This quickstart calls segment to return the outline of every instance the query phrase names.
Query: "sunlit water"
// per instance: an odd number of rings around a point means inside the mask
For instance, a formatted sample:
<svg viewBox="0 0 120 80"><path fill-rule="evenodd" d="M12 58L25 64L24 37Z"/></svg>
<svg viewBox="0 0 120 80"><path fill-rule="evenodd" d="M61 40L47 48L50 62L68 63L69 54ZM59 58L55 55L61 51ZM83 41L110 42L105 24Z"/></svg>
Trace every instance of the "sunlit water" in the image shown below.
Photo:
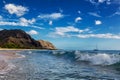
<svg viewBox="0 0 120 80"><path fill-rule="evenodd" d="M25 58L17 59L11 61L16 67L9 72L5 74L0 74L0 80L120 80L120 72L109 66L110 65L113 63L119 62L120 57L118 52L117 56L113 54L109 54L109 57L107 54L103 53L97 54L98 53L89 52L71 51L37 51L34 50L30 51L24 51L19 54L23 54L26 56Z"/></svg>

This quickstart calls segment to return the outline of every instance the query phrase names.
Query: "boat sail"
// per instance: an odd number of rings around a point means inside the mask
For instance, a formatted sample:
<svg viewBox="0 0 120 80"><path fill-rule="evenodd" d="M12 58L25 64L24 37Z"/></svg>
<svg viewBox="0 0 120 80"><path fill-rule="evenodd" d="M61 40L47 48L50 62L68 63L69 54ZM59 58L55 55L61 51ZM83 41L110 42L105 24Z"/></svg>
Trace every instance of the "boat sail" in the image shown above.
<svg viewBox="0 0 120 80"><path fill-rule="evenodd" d="M99 51L98 48L97 44L95 49L92 50L95 51Z"/></svg>

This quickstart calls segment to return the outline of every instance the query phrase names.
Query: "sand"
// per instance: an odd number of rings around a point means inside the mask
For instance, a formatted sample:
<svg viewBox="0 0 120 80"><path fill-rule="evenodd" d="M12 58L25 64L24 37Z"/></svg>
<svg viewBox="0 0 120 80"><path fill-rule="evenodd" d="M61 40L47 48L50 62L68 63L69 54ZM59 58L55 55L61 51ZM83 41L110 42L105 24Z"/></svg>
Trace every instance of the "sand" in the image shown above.
<svg viewBox="0 0 120 80"><path fill-rule="evenodd" d="M23 50L20 50L16 49L18 50L14 49L0 49L0 74L2 74L6 72L12 68L13 66L13 65L10 61L10 60L18 58L21 58L25 56L19 54L17 53ZM11 64L12 64L12 65L11 66Z"/></svg>

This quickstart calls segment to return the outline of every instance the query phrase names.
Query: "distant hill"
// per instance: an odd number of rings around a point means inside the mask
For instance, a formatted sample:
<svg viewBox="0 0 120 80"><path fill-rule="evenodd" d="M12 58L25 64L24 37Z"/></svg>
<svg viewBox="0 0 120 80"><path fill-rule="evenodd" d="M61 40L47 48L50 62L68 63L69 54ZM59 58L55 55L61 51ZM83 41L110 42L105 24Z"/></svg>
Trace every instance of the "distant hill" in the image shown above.
<svg viewBox="0 0 120 80"><path fill-rule="evenodd" d="M41 40L37 41L35 40L29 35L24 31L19 29L14 29L16 30L4 30L0 31L0 47L3 48L16 48L20 49L18 48L23 49L56 49L54 45L51 43L47 41Z"/></svg>

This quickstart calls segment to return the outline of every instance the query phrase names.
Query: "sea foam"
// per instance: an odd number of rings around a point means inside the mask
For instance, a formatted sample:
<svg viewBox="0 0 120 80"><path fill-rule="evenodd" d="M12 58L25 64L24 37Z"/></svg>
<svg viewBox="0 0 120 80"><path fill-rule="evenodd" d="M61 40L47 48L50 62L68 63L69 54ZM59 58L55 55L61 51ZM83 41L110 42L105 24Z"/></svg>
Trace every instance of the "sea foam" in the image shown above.
<svg viewBox="0 0 120 80"><path fill-rule="evenodd" d="M81 53L77 51L78 52L75 52L77 60L86 61L88 61L95 65L109 65L114 64L120 61L120 55L118 54L114 54L100 53L95 53L97 54L93 53L89 54L91 53Z"/></svg>

